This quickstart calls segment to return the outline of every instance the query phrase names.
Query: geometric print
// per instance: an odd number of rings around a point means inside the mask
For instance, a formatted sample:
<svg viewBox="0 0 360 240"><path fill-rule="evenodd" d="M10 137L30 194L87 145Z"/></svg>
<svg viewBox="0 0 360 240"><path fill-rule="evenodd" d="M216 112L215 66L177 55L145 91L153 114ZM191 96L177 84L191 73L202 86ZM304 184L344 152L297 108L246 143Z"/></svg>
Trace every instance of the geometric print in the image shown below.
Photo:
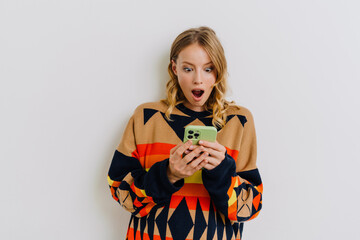
<svg viewBox="0 0 360 240"><path fill-rule="evenodd" d="M185 196L173 194L168 204L157 205L150 196L147 196L145 192L135 186L132 174L128 173L123 179L116 191L115 197L122 207L133 214L132 215L128 231L127 239L241 239L243 226L243 222L255 218L258 214L262 206L262 186L261 179L256 177L259 172L255 170L245 172L238 174L246 176L259 186L252 184L248 181L237 176L232 178L232 182L229 188L236 196L237 201L228 207L228 217L225 217L221 212L216 209L215 204L210 197L189 196ZM233 207L234 204L236 218L231 217L232 213L230 211ZM233 198L229 195L229 202ZM256 176L250 177L252 175Z"/></svg>
<svg viewBox="0 0 360 240"><path fill-rule="evenodd" d="M186 116L172 114L171 117L172 120L169 121L165 116L165 113L161 112L158 110L145 108L143 111L144 111L144 125L148 122L151 117L157 113L160 112L162 116L165 121L172 129L181 140L184 138L184 127L188 125L190 123L197 119L202 122L205 126L212 126L212 118L209 118L210 112L207 115L206 113L201 116L197 116L195 117L190 115ZM230 115L228 116L227 117L226 122L230 121L233 117L237 116L243 127L247 121L246 117L242 115ZM187 112L181 105L177 107L181 109L182 109L183 112L187 113ZM219 132L222 128L216 127Z"/></svg>
<svg viewBox="0 0 360 240"><path fill-rule="evenodd" d="M180 105L178 108L188 116L170 115L173 121L169 121L165 118L164 113L155 108L143 108L135 114L125 130L126 134L115 153L108 174L108 181L112 196L123 207L132 214L128 228L127 239L179 240L184 239L241 239L243 230L244 222L255 218L259 213L262 207L262 197L263 187L259 172L253 163L256 159L256 141L251 114L245 110L237 112L241 114L229 115L226 122L235 117L240 121L231 120L232 127L222 129L222 134L229 139L234 139L238 137L233 129L242 129L243 136L241 144L246 147L232 149L226 148L227 152L224 162L212 171L201 170L198 175L192 178L182 180L171 186L167 183L166 171L170 149L175 146L173 142L163 142L140 139L141 144L137 144L137 139L133 132L140 133L145 130L158 128L164 125L170 126L173 131L167 133L182 139L184 126L197 119L207 126L212 125L211 113L194 113ZM253 164L251 170L234 172L239 165L245 166L249 163ZM156 114L162 114L161 121L148 121Z"/></svg>
<svg viewBox="0 0 360 240"><path fill-rule="evenodd" d="M241 239L243 224L238 222L232 223L220 213L216 211L214 204L210 202L209 211L205 211L201 207L200 201L198 198L196 205L196 210L189 210L189 204L188 197L183 197L176 209L169 208L169 205L161 207L155 207L147 216L140 218L133 215L131 217L128 230L127 239L155 239L174 239L178 240L193 239ZM181 222L177 221L182 218Z"/></svg>
<svg viewBox="0 0 360 240"><path fill-rule="evenodd" d="M233 177L228 192L229 196L229 203L227 217L215 208L215 204L211 198L207 196L185 196L174 193L168 203L156 204L150 196L147 196L144 190L136 187L134 183L134 178L130 172L123 178L121 182L114 182L109 177L110 188L117 193L112 195L126 210L132 213L127 236L127 239L234 239L241 239L243 227L243 222L255 218L258 214L262 205L262 184L257 169L236 174L237 176ZM235 220L231 217L232 213L233 205L235 205ZM236 195L234 199L237 199L234 204L231 200L233 197L229 193ZM252 183L240 177L239 176L245 176L252 181Z"/></svg>

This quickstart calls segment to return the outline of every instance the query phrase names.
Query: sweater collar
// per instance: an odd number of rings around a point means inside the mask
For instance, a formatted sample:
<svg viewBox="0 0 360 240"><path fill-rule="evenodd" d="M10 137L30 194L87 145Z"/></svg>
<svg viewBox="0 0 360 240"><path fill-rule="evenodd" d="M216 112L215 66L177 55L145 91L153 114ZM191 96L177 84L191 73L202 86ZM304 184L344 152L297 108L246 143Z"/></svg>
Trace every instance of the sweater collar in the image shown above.
<svg viewBox="0 0 360 240"><path fill-rule="evenodd" d="M205 111L197 112L192 110L186 107L181 103L181 104L176 105L176 109L177 108L184 113L192 117L197 118L204 118L211 115L213 113L209 111Z"/></svg>

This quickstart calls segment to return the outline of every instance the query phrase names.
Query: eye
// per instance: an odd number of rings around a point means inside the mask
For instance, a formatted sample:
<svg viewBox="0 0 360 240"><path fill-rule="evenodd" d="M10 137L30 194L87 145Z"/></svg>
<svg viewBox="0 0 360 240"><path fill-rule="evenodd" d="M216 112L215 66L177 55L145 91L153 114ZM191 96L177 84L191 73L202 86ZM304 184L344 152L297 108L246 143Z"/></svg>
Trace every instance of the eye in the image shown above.
<svg viewBox="0 0 360 240"><path fill-rule="evenodd" d="M184 67L183 70L186 72L190 72L192 69L188 67Z"/></svg>
<svg viewBox="0 0 360 240"><path fill-rule="evenodd" d="M209 68L205 68L205 71L209 73L213 71L214 68L212 67L207 67Z"/></svg>

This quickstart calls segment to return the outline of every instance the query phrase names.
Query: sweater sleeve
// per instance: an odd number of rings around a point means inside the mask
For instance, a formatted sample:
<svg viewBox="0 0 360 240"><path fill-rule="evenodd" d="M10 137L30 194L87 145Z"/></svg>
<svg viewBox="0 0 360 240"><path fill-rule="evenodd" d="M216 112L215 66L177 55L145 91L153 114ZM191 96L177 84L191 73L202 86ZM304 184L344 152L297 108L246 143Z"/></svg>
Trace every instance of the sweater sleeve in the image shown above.
<svg viewBox="0 0 360 240"><path fill-rule="evenodd" d="M238 158L236 162L230 155L226 153L225 158L217 167L211 170L203 170L203 182L211 197L218 211L225 215L229 220L234 221L243 222L255 218L259 213L262 207L262 195L263 189L260 174L256 166L256 137L254 124L252 115L249 111L246 117L247 120L244 126Z"/></svg>
<svg viewBox="0 0 360 240"><path fill-rule="evenodd" d="M135 119L134 114L128 123L121 141L114 154L108 173L108 181L112 197L125 209L138 217L146 216L155 205L164 204L170 201L171 195L183 186L183 181L179 181L174 184L171 184L167 177L166 171L168 163L168 159L155 163L147 172L140 163L136 147L136 141L134 125Z"/></svg>

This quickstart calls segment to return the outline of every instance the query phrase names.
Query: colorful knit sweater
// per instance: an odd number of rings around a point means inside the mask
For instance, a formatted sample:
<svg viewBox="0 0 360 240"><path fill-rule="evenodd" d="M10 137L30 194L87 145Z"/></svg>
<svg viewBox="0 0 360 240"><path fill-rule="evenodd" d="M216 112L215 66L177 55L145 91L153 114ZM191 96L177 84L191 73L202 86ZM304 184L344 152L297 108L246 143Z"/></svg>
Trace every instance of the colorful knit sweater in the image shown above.
<svg viewBox="0 0 360 240"><path fill-rule="evenodd" d="M142 104L136 109L125 130L121 141L114 154L108 174L108 180L113 198L123 207L132 213L127 233L126 239L154 239L173 239L177 240L188 239L241 239L243 227L243 222L254 218L258 215L262 205L262 184L260 175L256 165L256 138L253 117L249 110L243 107L232 107L227 111L227 123L222 129L218 129L217 141L226 147L225 159L216 167L212 170L200 170L192 176L171 184L167 177L167 169L170 150L183 140L185 125L212 125L211 113L206 111L202 112L195 112L179 104L172 113L170 121L165 118L166 105L160 102Z"/></svg>

